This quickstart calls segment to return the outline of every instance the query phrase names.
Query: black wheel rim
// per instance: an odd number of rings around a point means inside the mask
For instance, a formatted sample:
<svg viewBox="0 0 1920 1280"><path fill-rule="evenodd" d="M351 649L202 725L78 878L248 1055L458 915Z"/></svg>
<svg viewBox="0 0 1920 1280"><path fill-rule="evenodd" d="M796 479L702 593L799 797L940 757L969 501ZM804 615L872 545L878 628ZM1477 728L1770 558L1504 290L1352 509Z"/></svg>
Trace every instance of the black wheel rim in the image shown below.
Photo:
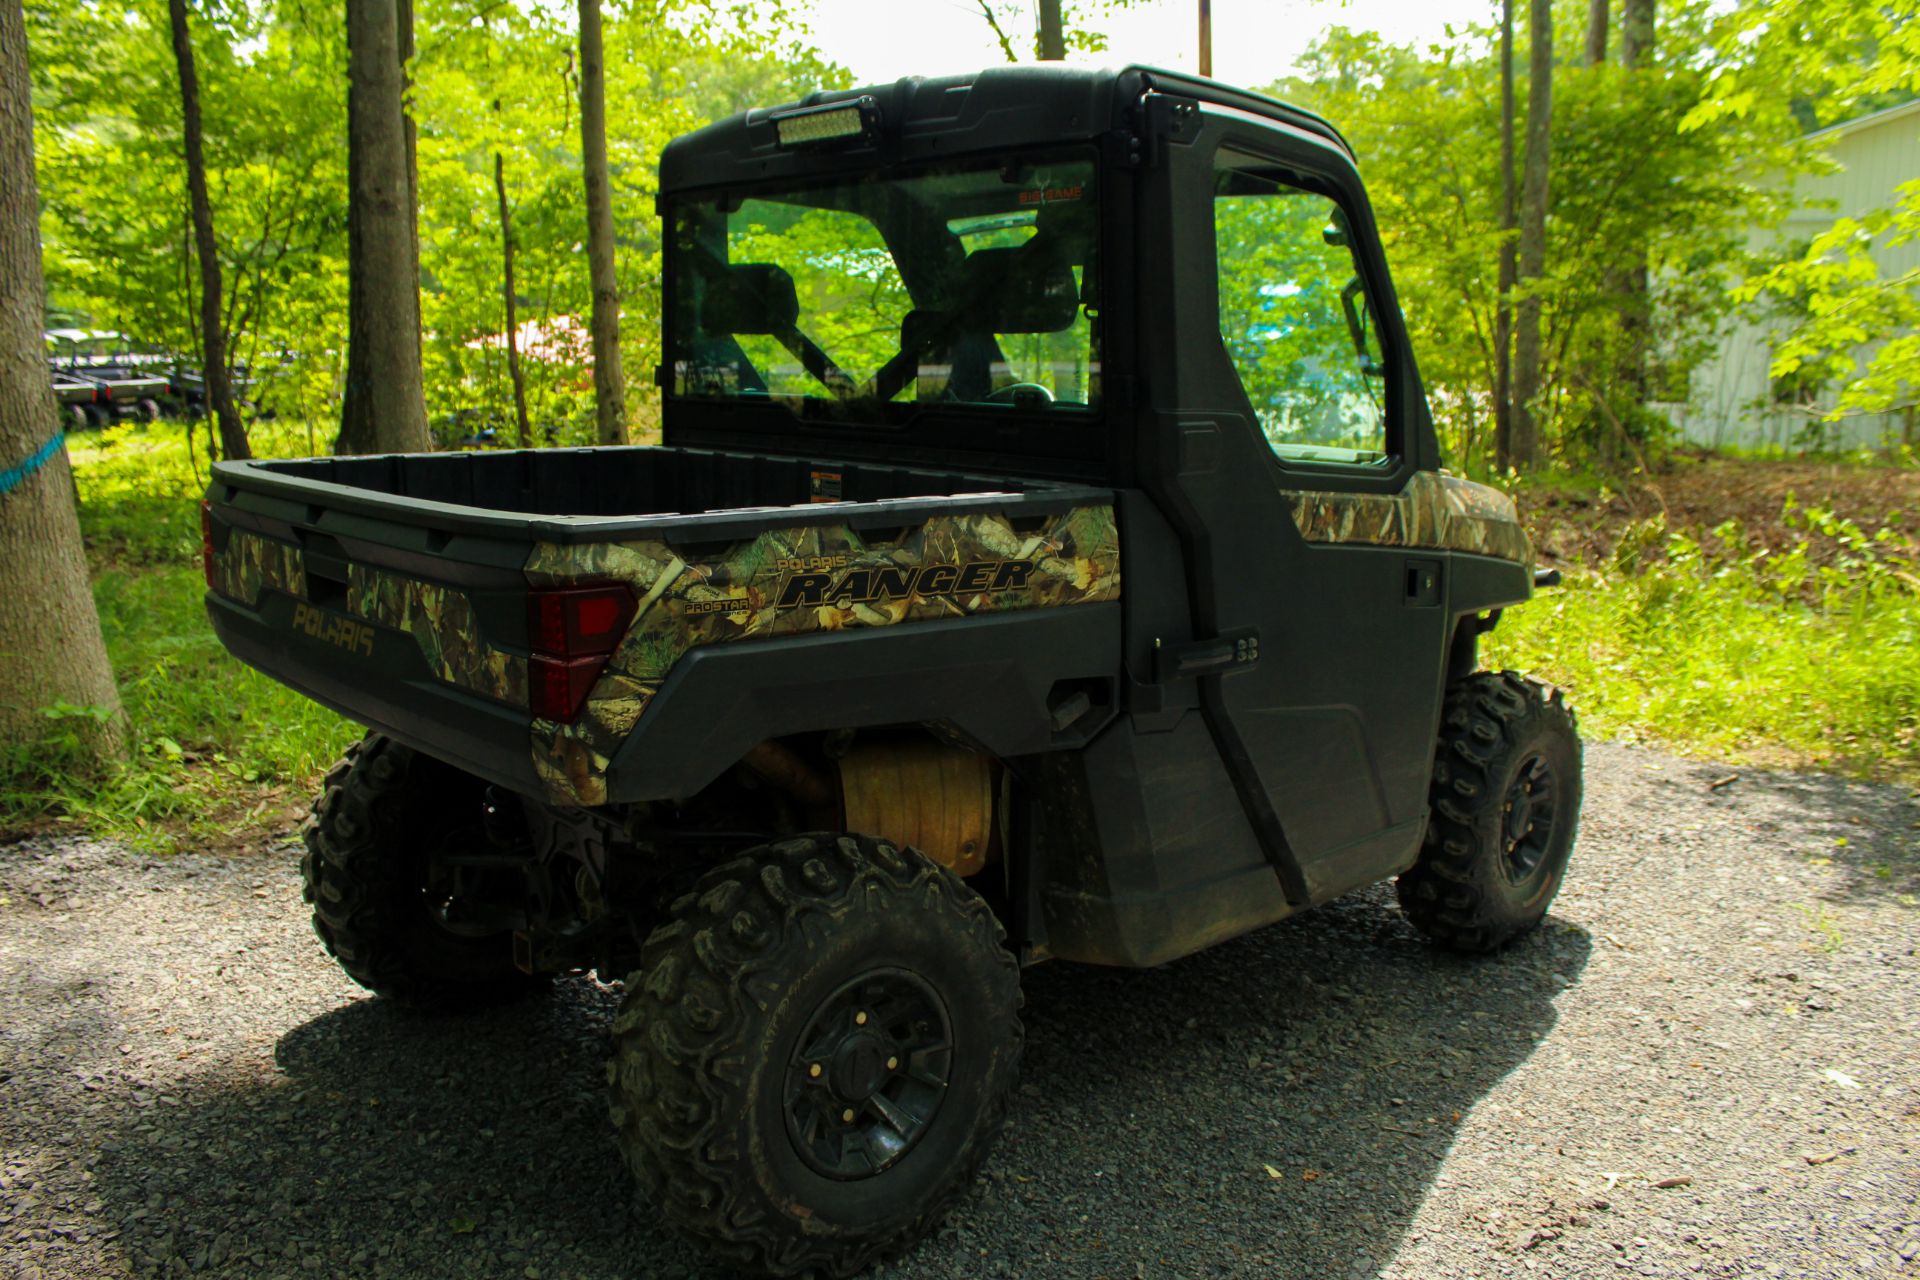
<svg viewBox="0 0 1920 1280"><path fill-rule="evenodd" d="M1551 766L1541 754L1535 753L1523 760L1507 792L1502 828L1502 864L1509 881L1520 883L1532 878L1545 861L1554 836L1557 798L1556 780Z"/></svg>
<svg viewBox="0 0 1920 1280"><path fill-rule="evenodd" d="M945 1096L953 1065L951 1025L944 1002L926 981L908 969L873 969L842 985L819 1006L800 1037L785 1073L784 1106L789 1134L797 1153L812 1170L836 1180L852 1180L874 1176L899 1161L927 1134Z"/></svg>

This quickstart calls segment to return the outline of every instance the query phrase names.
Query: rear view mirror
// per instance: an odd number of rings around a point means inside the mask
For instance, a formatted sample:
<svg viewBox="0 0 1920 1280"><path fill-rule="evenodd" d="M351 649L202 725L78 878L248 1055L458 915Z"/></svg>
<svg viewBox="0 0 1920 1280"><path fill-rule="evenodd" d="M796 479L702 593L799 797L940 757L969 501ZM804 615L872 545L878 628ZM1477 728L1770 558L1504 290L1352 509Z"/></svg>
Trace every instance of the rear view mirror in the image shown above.
<svg viewBox="0 0 1920 1280"><path fill-rule="evenodd" d="M1323 242L1330 246L1346 247L1352 244L1345 212L1336 205L1331 210L1329 222L1322 232Z"/></svg>

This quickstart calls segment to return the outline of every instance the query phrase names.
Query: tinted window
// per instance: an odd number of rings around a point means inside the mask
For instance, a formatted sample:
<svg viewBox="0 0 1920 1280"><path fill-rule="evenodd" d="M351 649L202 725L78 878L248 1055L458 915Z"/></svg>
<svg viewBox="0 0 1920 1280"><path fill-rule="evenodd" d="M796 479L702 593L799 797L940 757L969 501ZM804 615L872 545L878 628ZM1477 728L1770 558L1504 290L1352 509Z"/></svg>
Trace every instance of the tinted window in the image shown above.
<svg viewBox="0 0 1920 1280"><path fill-rule="evenodd" d="M1379 465L1389 456L1385 408L1386 368L1371 304L1351 242L1346 215L1334 198L1301 184L1273 163L1223 150L1216 163L1214 208L1222 337L1262 431L1275 453L1285 459Z"/></svg>
<svg viewBox="0 0 1920 1280"><path fill-rule="evenodd" d="M1097 403L1100 370L1094 298L1095 208L1092 161L1069 159L949 166L902 175L862 175L824 184L681 202L673 212L672 389L680 397L776 399L807 415L882 421L906 416L917 403L1079 412Z"/></svg>

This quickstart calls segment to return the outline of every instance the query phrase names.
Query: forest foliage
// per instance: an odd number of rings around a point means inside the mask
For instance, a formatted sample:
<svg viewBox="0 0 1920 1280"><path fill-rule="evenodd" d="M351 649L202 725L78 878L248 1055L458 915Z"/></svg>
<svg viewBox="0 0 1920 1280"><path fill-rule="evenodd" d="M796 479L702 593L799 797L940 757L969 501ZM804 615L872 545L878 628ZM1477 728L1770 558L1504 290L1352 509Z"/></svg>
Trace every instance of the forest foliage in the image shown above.
<svg viewBox="0 0 1920 1280"><path fill-rule="evenodd" d="M1836 412L1911 410L1920 391L1915 281L1880 279L1867 247L1920 234L1920 184L1887 194L1885 208L1851 212L1811 244L1775 246L1766 236L1795 200L1790 180L1826 163L1808 130L1920 93L1920 0L1660 0L1654 42L1635 68L1580 56L1588 4L1562 0L1555 9L1550 215L1545 274L1520 286L1541 305L1543 366L1535 405L1548 462L1613 470L1639 465L1663 443L1661 404L1686 398L1689 374L1741 311L1768 317L1778 331L1776 374L1806 370L1843 389ZM423 354L430 412L449 441L486 422L510 422L494 156L502 155L516 247L517 305L536 443L592 440L576 33L569 7L425 0L416 7L411 106L417 129ZM261 379L256 395L285 415L319 423L335 417L344 373L346 292L345 37L338 4L305 0L217 0L194 10L212 200L219 229L232 353ZM1271 88L1336 120L1359 151L1449 457L1476 473L1490 467L1501 220L1498 9L1424 48L1335 27L1315 44L1300 75ZM193 354L197 285L165 6L153 0L28 0L47 273L55 313ZM734 111L849 82L786 0L639 0L607 9L608 121L626 367L637 439L657 421L660 226L654 214L655 160L670 136ZM1067 10L1067 49L1097 51L1108 0ZM1527 26L1515 51L1524 131ZM1887 338L1864 370L1854 368L1854 346ZM1645 264L1650 291L1634 293L1628 264ZM1013 30L1007 56L1026 56L1026 32ZM1016 5L985 8L1010 31Z"/></svg>
<svg viewBox="0 0 1920 1280"><path fill-rule="evenodd" d="M500 417L509 405L494 157L500 152L512 210L523 344L530 348L528 396L545 444L592 440L585 197L581 181L576 38L570 8L430 0L417 6L411 108L417 127L423 354L430 413L444 421L460 408ZM227 275L234 353L261 381L254 394L285 416L322 423L335 417L344 374L347 296L345 33L338 4L301 0L197 6L195 25L213 202ZM29 0L47 280L56 319L81 319L174 351L196 353L197 285L180 152L179 92L168 46L166 5L149 0ZM628 370L649 371L657 364L659 227L653 211L658 153L670 137L753 104L785 101L847 76L803 43L793 15L779 3L660 2L619 5L606 18L608 130Z"/></svg>

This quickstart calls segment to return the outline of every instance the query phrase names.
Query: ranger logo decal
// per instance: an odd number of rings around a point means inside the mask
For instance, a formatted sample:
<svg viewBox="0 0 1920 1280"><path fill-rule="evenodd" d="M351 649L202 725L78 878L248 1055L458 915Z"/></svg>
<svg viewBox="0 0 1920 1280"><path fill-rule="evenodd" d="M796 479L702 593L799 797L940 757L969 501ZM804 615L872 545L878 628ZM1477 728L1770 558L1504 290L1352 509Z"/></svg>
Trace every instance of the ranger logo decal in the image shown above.
<svg viewBox="0 0 1920 1280"><path fill-rule="evenodd" d="M967 596L989 591L1027 590L1035 566L1032 560L977 560L960 564L936 563L922 566L894 565L849 569L839 573L814 570L789 573L782 581L773 601L776 609L829 606L848 608L857 603L864 604L946 596Z"/></svg>

